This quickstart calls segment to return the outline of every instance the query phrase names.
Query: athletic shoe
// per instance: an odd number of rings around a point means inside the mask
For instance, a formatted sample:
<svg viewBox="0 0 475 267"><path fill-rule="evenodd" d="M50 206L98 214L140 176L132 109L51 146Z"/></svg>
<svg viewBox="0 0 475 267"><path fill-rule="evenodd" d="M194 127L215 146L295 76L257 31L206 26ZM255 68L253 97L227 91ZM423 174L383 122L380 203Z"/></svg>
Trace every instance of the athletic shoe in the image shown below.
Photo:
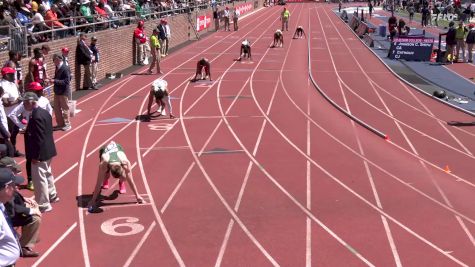
<svg viewBox="0 0 475 267"><path fill-rule="evenodd" d="M39 253L35 251L34 251L30 248L26 247L22 247L21 257L38 257L39 255Z"/></svg>
<svg viewBox="0 0 475 267"><path fill-rule="evenodd" d="M49 212L53 210L53 208L50 204L48 207L44 208L45 207L40 207L39 209L41 213Z"/></svg>
<svg viewBox="0 0 475 267"><path fill-rule="evenodd" d="M71 125L66 125L62 128L60 129L63 131L68 131L72 129Z"/></svg>
<svg viewBox="0 0 475 267"><path fill-rule="evenodd" d="M60 199L57 195L53 197L50 197L50 203L55 203L59 202Z"/></svg>
<svg viewBox="0 0 475 267"><path fill-rule="evenodd" d="M14 152L14 157L21 157L25 156L25 155L17 150L17 151Z"/></svg>
<svg viewBox="0 0 475 267"><path fill-rule="evenodd" d="M34 191L34 186L32 181L30 180L27 185L26 188L31 191Z"/></svg>
<svg viewBox="0 0 475 267"><path fill-rule="evenodd" d="M103 182L102 189L109 189L109 179L105 179Z"/></svg>
<svg viewBox="0 0 475 267"><path fill-rule="evenodd" d="M119 181L119 190L120 188L119 192L122 194L125 194L126 192L125 182L121 181Z"/></svg>

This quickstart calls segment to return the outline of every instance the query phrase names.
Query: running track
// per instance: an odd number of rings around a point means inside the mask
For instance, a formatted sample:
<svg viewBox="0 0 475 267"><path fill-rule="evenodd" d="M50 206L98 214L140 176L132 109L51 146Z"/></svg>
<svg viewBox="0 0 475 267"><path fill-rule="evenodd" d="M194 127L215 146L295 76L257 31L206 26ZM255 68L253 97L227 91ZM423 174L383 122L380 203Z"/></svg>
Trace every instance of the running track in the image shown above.
<svg viewBox="0 0 475 267"><path fill-rule="evenodd" d="M157 76L131 75L79 101L80 112L73 120L74 131L55 133L59 156L52 163L61 200L52 212L44 215L41 238L36 249L42 253L42 258L20 260L18 266L399 266L469 266L475 264L474 237L475 209L471 202L475 192L473 127L453 128L446 125L447 120L470 121L474 119L415 91L395 78L330 10L331 6L308 4L288 5L292 15L289 32L285 32L285 47L269 49L273 33L279 26L280 7L263 9L242 21L239 32L218 32L167 57L161 64L171 91L175 120L161 119L146 123L131 121L106 122L112 118L131 119L144 112L149 85ZM136 205L131 191L117 198L113 188L102 193L110 199L104 200L103 213L89 214L77 202L91 193L97 174L98 148L112 139L123 145L133 165L134 178L147 203ZM323 99L308 79L309 59L313 76L320 89L351 113L389 136L386 141L353 122ZM200 55L212 60L213 83L188 83ZM253 44L253 62L249 64L234 61L243 38L249 38ZM308 39L290 40L296 25L304 25ZM447 164L452 173L442 171Z"/></svg>

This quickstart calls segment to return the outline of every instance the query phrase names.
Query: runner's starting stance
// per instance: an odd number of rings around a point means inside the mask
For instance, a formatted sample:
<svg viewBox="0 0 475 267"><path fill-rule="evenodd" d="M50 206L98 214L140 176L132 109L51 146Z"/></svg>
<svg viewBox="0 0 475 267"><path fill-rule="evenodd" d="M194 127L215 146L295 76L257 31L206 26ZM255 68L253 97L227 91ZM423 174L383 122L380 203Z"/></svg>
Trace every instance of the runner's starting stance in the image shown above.
<svg viewBox="0 0 475 267"><path fill-rule="evenodd" d="M157 112L161 115L162 110L166 107L170 118L173 119L174 117L172 114L172 108L168 90L167 88L168 84L166 80L160 79L156 79L152 84L149 95L148 101L148 105L147 114L151 115L151 109L153 102L154 98L158 108Z"/></svg>
<svg viewBox="0 0 475 267"><path fill-rule="evenodd" d="M101 189L109 189L109 181L110 175L119 179L119 192L122 194L126 193L125 180L128 182L136 196L138 204L143 203L143 198L139 195L132 176L131 165L125 154L125 153L121 145L112 141L106 146L101 148L99 152L100 158L99 170L95 188L91 199L88 205L89 211L94 210L98 196L99 196Z"/></svg>
<svg viewBox="0 0 475 267"><path fill-rule="evenodd" d="M237 61L241 61L242 59L247 57L248 60L251 60L252 58L251 50L251 46L250 42L246 39L242 42L240 52L240 56L237 60Z"/></svg>
<svg viewBox="0 0 475 267"><path fill-rule="evenodd" d="M293 39L303 38L304 35L306 38L306 35L302 26L298 26L296 29L296 30L294 34Z"/></svg>
<svg viewBox="0 0 475 267"><path fill-rule="evenodd" d="M201 80L206 80L209 76L209 80L212 81L211 76L210 68L210 64L209 60L205 58L202 58L198 61L197 65L195 78L190 81L194 82L198 80L198 77L199 75ZM203 73L202 75L203 70L204 69L206 75L203 79Z"/></svg>
<svg viewBox="0 0 475 267"><path fill-rule="evenodd" d="M274 34L274 41L272 47L279 47L277 46L283 47L284 42L283 35L282 31L279 28Z"/></svg>

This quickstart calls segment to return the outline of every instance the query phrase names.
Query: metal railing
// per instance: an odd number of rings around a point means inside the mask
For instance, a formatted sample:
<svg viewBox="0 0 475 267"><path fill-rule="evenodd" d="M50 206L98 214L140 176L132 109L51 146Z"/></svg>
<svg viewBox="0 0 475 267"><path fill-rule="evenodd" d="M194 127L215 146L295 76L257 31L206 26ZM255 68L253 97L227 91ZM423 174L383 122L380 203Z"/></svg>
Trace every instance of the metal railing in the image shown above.
<svg viewBox="0 0 475 267"><path fill-rule="evenodd" d="M0 26L0 33L4 28L4 32L8 32L8 35L0 35L0 51L9 50L13 50L18 51L25 55L28 55L28 47L37 43L45 43L51 40L55 40L73 36L77 36L80 32L95 32L115 28L137 22L139 20L147 20L168 17L180 14L190 14L205 9L228 4L234 4L234 0L224 0L220 1L189 1L180 3L180 7L173 8L173 6L159 6L147 7L138 12L135 10L112 11L114 13L106 15L96 14L89 16L73 16L65 18L59 18L55 20L46 20L40 24L31 22L20 27ZM54 22L61 22L66 27L55 27ZM190 24L194 22L190 20Z"/></svg>

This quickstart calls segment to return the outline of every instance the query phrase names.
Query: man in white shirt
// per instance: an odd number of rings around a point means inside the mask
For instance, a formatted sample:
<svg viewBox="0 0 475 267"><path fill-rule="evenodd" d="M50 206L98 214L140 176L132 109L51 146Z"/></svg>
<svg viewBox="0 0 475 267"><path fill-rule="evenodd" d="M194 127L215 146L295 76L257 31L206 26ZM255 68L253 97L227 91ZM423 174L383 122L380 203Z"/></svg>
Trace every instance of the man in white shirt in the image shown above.
<svg viewBox="0 0 475 267"><path fill-rule="evenodd" d="M224 15L223 15L225 23L224 28L225 31L230 31L230 14L229 7L226 7L224 11Z"/></svg>
<svg viewBox="0 0 475 267"><path fill-rule="evenodd" d="M238 29L238 19L240 15L240 13L237 9L236 6L233 11L233 23L234 31L237 31Z"/></svg>
<svg viewBox="0 0 475 267"><path fill-rule="evenodd" d="M5 114L8 115L20 102L19 97L20 95L17 84L14 81L15 69L8 67L3 67L1 71L3 78L0 82L0 85L3 89L2 101L4 108ZM22 154L16 150L16 137L18 133L19 129L12 120L8 120L8 129L11 135L10 140L14 148L14 156L22 156Z"/></svg>
<svg viewBox="0 0 475 267"><path fill-rule="evenodd" d="M0 238L0 266L7 266L5 267L13 266L17 260L20 256L21 249L17 240L15 231L12 226L10 218L6 215L5 210L4 203L10 202L14 195L15 189L16 184L22 184L24 179L20 176L15 176L11 170L7 168L0 168Z"/></svg>

